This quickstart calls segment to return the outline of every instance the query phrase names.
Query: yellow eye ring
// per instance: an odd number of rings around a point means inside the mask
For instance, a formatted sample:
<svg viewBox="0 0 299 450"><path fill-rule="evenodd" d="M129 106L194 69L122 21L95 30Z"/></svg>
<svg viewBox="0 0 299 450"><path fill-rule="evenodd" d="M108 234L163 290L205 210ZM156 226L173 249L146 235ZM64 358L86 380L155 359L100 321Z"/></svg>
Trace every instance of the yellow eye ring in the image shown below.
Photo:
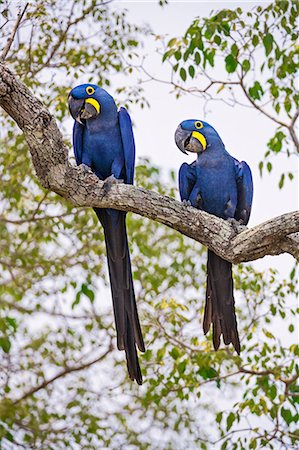
<svg viewBox="0 0 299 450"><path fill-rule="evenodd" d="M86 89L87 94L92 95L95 91L96 90L92 87L90 86L89 85Z"/></svg>
<svg viewBox="0 0 299 450"><path fill-rule="evenodd" d="M202 122L198 121L197 120L194 124L194 126L198 129L204 128L203 127L203 126Z"/></svg>

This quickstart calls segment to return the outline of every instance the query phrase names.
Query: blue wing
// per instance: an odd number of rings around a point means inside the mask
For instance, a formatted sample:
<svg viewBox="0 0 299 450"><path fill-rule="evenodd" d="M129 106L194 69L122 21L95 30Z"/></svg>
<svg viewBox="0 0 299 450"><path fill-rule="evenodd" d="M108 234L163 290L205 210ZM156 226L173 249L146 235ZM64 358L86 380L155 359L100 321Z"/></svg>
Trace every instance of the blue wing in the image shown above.
<svg viewBox="0 0 299 450"><path fill-rule="evenodd" d="M73 132L73 145L75 157L77 165L83 164L82 163L83 145L83 136L84 126L75 121L74 123Z"/></svg>
<svg viewBox="0 0 299 450"><path fill-rule="evenodd" d="M190 165L186 163L183 163L179 171L179 188L181 200L191 200L190 197L192 191L196 182L196 172L195 163L190 164Z"/></svg>
<svg viewBox="0 0 299 450"><path fill-rule="evenodd" d="M243 224L247 224L250 216L253 196L253 184L251 171L249 167L246 162L242 161L242 162L235 160L235 170L236 176L238 197L237 206L235 214L235 220L242 220Z"/></svg>
<svg viewBox="0 0 299 450"><path fill-rule="evenodd" d="M131 120L129 115L127 111L124 107L121 107L118 112L121 135L123 146L125 163L126 177L125 182L128 184L133 184L134 178L135 154L135 146Z"/></svg>

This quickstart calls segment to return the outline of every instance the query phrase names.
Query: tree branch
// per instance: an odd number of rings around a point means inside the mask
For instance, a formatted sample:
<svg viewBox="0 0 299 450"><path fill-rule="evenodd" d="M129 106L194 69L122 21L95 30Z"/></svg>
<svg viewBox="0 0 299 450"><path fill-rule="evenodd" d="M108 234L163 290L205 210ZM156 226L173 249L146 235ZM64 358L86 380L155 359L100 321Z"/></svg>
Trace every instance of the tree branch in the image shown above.
<svg viewBox="0 0 299 450"><path fill-rule="evenodd" d="M197 241L208 247L220 256L233 263L255 260L266 255L274 255L287 252L299 260L299 212L288 213L270 220L236 235L232 225L226 221L204 212L191 207L187 207L172 198L139 188L123 184L116 184L110 187L108 192L104 182L100 180L91 172L84 171L82 167L73 167L68 160L68 151L64 143L63 138L54 119L38 99L34 97L25 85L16 78L3 63L0 63L0 106L13 118L24 133L29 147L36 172L43 186L59 194L71 202L74 206L107 207L127 211L131 211L168 226Z"/></svg>
<svg viewBox="0 0 299 450"><path fill-rule="evenodd" d="M33 395L40 390L45 389L48 385L52 383L58 379L63 377L71 373L83 370L105 359L109 353L111 353L113 347L111 343L106 352L94 359L86 363L79 365L72 366L68 366L59 372L54 376L44 381L40 384L24 393L21 397L12 402L16 404Z"/></svg>
<svg viewBox="0 0 299 450"><path fill-rule="evenodd" d="M11 34L3 51L0 58L1 61L4 61L8 53L13 42L17 31L21 21L24 16L29 3L27 3L23 9L22 12L19 13L16 21Z"/></svg>

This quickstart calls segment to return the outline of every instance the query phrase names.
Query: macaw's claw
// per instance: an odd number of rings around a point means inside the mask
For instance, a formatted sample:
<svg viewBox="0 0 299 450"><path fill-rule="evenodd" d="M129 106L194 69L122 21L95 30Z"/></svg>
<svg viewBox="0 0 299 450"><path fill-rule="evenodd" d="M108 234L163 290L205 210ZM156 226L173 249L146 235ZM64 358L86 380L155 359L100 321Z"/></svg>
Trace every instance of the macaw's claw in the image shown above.
<svg viewBox="0 0 299 450"><path fill-rule="evenodd" d="M124 180L123 179L119 179L115 178L115 177L113 174L111 175L104 180L105 185L106 184L111 184L109 185L115 184L124 183Z"/></svg>
<svg viewBox="0 0 299 450"><path fill-rule="evenodd" d="M191 203L190 200L185 200L185 198L182 202L183 206L188 207L193 205Z"/></svg>
<svg viewBox="0 0 299 450"><path fill-rule="evenodd" d="M199 192L196 197L195 206L194 204L195 208L196 208L200 210L204 209L203 208L203 201L201 196Z"/></svg>
<svg viewBox="0 0 299 450"><path fill-rule="evenodd" d="M124 183L124 180L115 178L116 177L112 174L104 180L103 184L103 188L104 194L107 194L110 190L112 186L116 184L120 184Z"/></svg>
<svg viewBox="0 0 299 450"><path fill-rule="evenodd" d="M242 224L243 221L241 220L239 221L233 218L228 218L227 221L232 225L233 229L236 234L239 234L247 229L248 227Z"/></svg>
<svg viewBox="0 0 299 450"><path fill-rule="evenodd" d="M80 166L85 174L88 173L93 173L91 168L87 165L83 163L81 164L80 165Z"/></svg>

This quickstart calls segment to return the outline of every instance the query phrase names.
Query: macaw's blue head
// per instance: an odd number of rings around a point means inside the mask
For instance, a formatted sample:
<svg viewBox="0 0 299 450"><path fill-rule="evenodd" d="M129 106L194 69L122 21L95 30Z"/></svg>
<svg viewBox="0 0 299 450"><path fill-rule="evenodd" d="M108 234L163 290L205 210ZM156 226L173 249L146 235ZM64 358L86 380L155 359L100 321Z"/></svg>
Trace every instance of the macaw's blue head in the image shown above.
<svg viewBox="0 0 299 450"><path fill-rule="evenodd" d="M175 133L175 141L177 146L183 153L187 154L187 151L197 153L201 153L209 149L212 145L219 144L223 145L220 137L216 131L211 125L206 122L199 120L186 120L180 123Z"/></svg>
<svg viewBox="0 0 299 450"><path fill-rule="evenodd" d="M117 109L113 97L108 92L96 85L92 84L82 84L72 89L68 97L69 109L73 119L84 125L87 120L93 119L100 115L105 115L106 120L110 114L117 114Z"/></svg>

